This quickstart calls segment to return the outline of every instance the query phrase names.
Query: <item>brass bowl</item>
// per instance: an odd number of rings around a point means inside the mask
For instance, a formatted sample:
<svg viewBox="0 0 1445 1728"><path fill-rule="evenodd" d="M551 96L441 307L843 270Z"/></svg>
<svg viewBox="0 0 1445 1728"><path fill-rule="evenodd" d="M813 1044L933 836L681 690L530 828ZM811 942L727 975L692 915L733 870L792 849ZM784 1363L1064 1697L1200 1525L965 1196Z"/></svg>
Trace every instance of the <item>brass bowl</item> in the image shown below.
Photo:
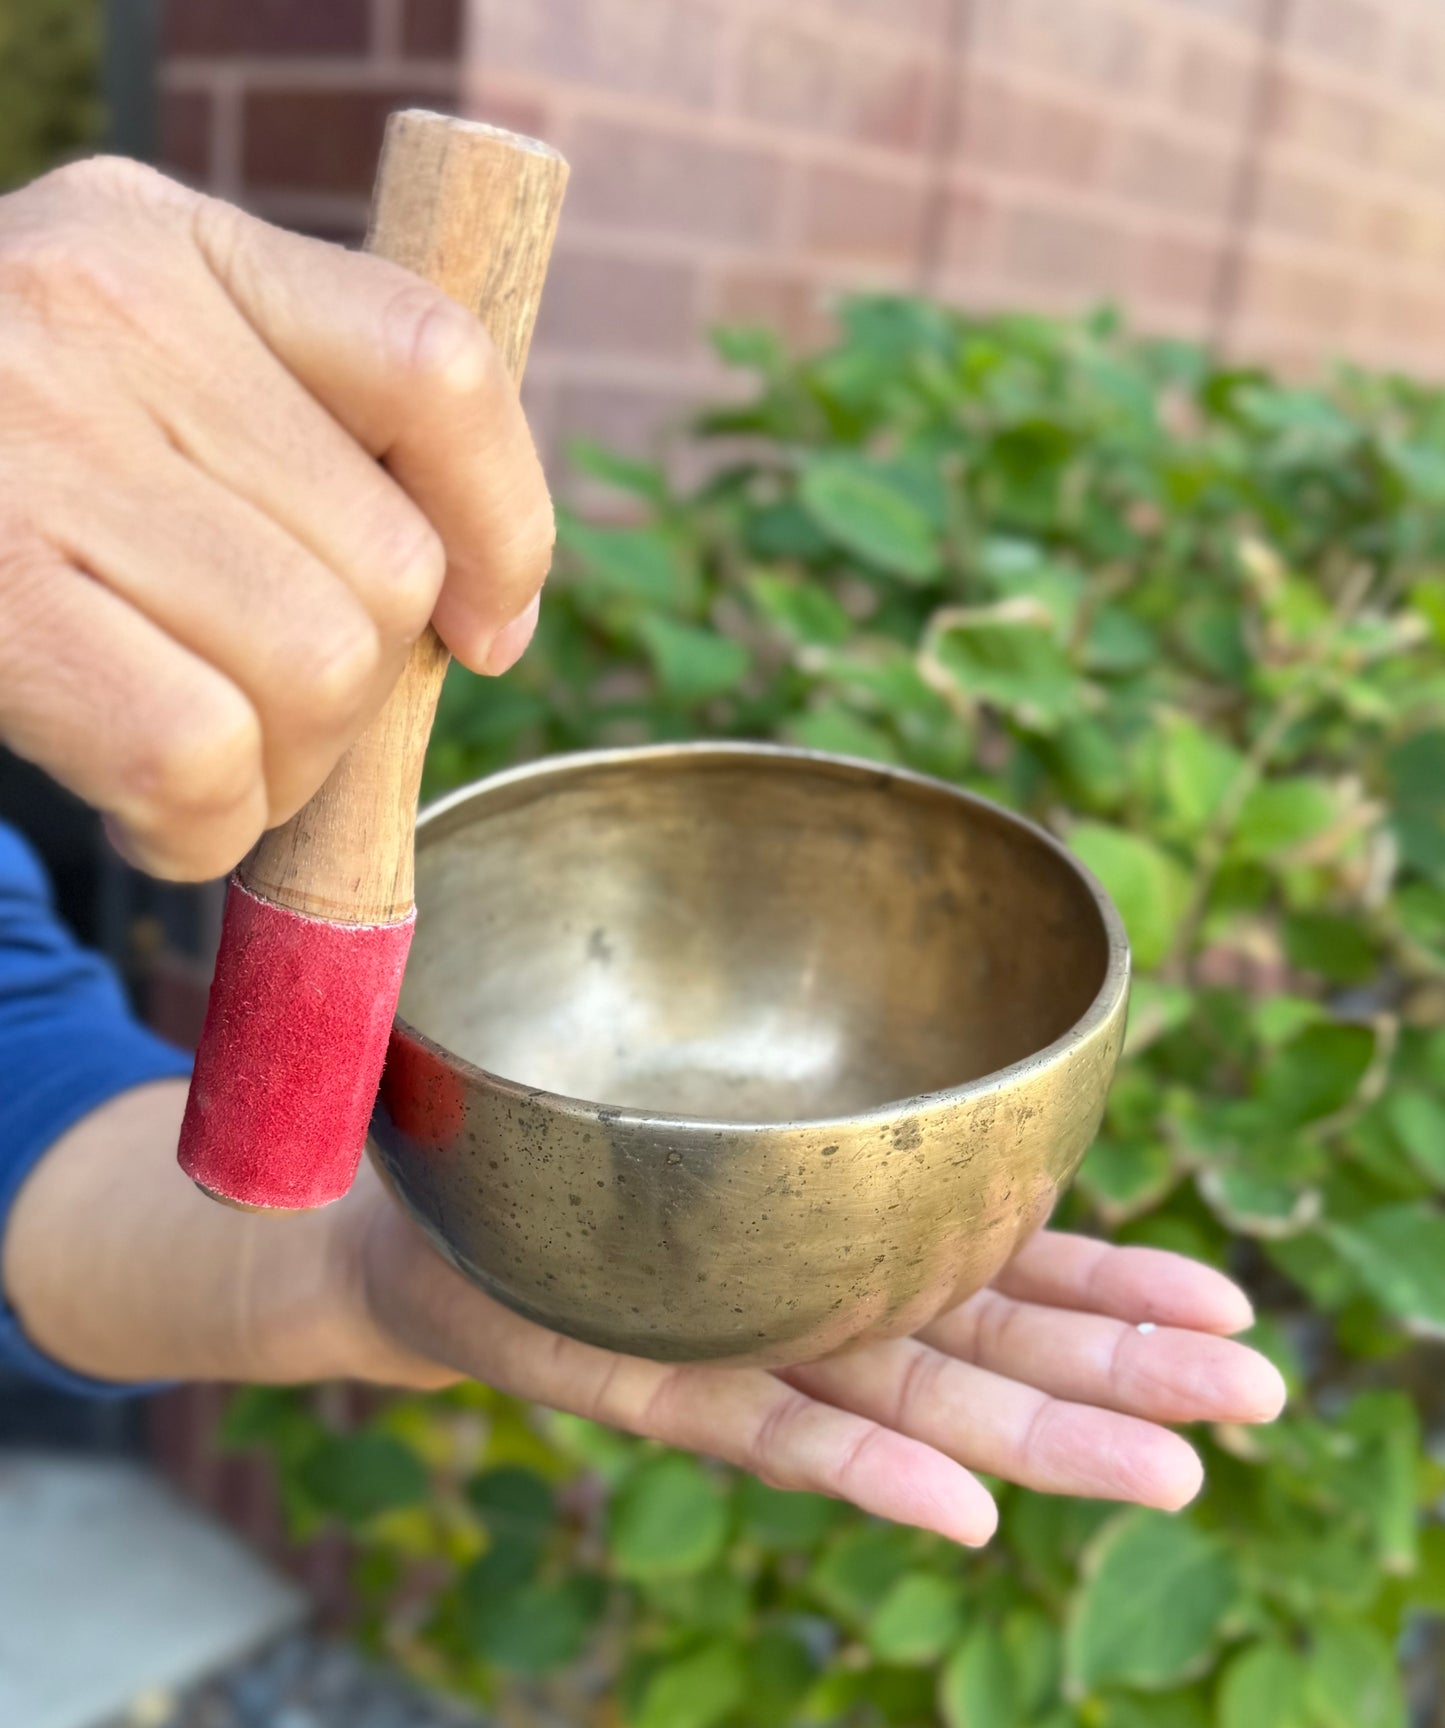
<svg viewBox="0 0 1445 1728"><path fill-rule="evenodd" d="M790 1364L916 1329L990 1281L1045 1218L1095 1135L1123 1036L1130 962L1121 920L1095 880L1042 830L953 786L879 765L763 745L705 744L606 751L551 759L489 778L432 806L417 831L417 931L373 1123L374 1153L403 1204L457 1269L498 1300L546 1326L615 1350L657 1358Z"/></svg>

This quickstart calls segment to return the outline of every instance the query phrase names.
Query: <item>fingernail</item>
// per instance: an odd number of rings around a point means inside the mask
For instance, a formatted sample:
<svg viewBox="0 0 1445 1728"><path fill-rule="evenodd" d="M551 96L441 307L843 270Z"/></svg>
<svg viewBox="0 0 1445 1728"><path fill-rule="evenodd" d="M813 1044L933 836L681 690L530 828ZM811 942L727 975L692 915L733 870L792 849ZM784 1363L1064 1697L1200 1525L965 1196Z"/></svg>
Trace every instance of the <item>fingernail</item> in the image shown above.
<svg viewBox="0 0 1445 1728"><path fill-rule="evenodd" d="M533 637L539 616L540 594L535 596L527 608L500 631L494 639L482 669L487 676L499 676L513 667L521 658Z"/></svg>

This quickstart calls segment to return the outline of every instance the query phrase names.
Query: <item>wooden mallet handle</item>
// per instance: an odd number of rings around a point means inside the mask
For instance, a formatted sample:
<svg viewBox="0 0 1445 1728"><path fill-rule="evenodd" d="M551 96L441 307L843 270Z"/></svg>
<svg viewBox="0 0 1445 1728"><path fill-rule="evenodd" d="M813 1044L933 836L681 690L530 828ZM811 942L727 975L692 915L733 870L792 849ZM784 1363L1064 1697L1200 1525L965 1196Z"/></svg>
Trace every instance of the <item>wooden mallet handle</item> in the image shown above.
<svg viewBox="0 0 1445 1728"><path fill-rule="evenodd" d="M390 698L307 805L286 824L265 834L232 881L217 969L182 1134L181 1164L206 1191L239 1204L288 1209L321 1204L346 1192L361 1156L413 919L414 827L423 760L449 656L431 629L418 641ZM367 249L416 272L480 315L513 377L521 378L568 177L566 163L548 146L481 124L418 111L394 113L386 132L372 208Z"/></svg>

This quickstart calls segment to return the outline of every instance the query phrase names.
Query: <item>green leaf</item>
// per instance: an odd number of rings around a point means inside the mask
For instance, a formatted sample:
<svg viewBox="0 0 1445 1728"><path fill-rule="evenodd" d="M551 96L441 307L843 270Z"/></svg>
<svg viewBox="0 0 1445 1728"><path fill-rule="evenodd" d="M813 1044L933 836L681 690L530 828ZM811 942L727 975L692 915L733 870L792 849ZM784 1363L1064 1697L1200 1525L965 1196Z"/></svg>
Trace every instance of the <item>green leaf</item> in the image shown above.
<svg viewBox="0 0 1445 1728"><path fill-rule="evenodd" d="M750 1619L753 1604L748 1584L728 1568L725 1552L719 1562L706 1571L685 1576L667 1575L639 1581L637 1587L648 1604L659 1614L694 1631L735 1633Z"/></svg>
<svg viewBox="0 0 1445 1728"><path fill-rule="evenodd" d="M618 1491L611 1504L608 1535L609 1551L620 1576L641 1579L698 1572L710 1565L721 1551L729 1530L729 1502L719 1482L695 1460L685 1456L667 1455L646 1460Z"/></svg>
<svg viewBox="0 0 1445 1728"><path fill-rule="evenodd" d="M780 1628L768 1628L759 1633L745 1649L747 1676L747 1728L792 1728L797 1719L797 1708L817 1677L817 1666L808 1651L798 1639Z"/></svg>
<svg viewBox="0 0 1445 1728"><path fill-rule="evenodd" d="M628 1728L713 1728L741 1704L746 1694L747 1673L742 1650L732 1641L714 1641L679 1659L667 1663L654 1674L645 1688L640 1706Z"/></svg>
<svg viewBox="0 0 1445 1728"><path fill-rule="evenodd" d="M594 593L669 609L688 608L696 597L696 579L673 538L661 530L593 526L564 511L558 511L558 546L579 564L578 589L584 599Z"/></svg>
<svg viewBox="0 0 1445 1728"><path fill-rule="evenodd" d="M1164 1689L1205 1670L1237 1589L1233 1559L1220 1542L1185 1521L1152 1511L1127 1512L1101 1534L1086 1559L1083 1583L1071 1605L1066 1634L1065 1661L1069 1695L1077 1697L1103 1684L1116 1683L1142 1689Z"/></svg>
<svg viewBox="0 0 1445 1728"><path fill-rule="evenodd" d="M686 705L702 703L734 691L747 676L751 662L747 649L740 643L706 628L680 623L654 614L639 618L636 628L647 650L662 689L675 700Z"/></svg>
<svg viewBox="0 0 1445 1728"><path fill-rule="evenodd" d="M1217 1702L1216 1728L1286 1728L1315 1728L1307 1699L1307 1667L1302 1657L1280 1643L1266 1642L1252 1645L1230 1661L1221 1678Z"/></svg>
<svg viewBox="0 0 1445 1728"><path fill-rule="evenodd" d="M1151 979L1138 979L1131 986L1125 1047L1127 1056L1136 1056L1160 1038L1169 1035L1188 1022L1193 1012L1194 994L1188 987L1161 983Z"/></svg>
<svg viewBox="0 0 1445 1728"><path fill-rule="evenodd" d="M661 468L656 464L627 457L590 440L580 439L569 442L566 452L569 462L580 472L613 488L633 494L656 506L666 504L668 497L668 486Z"/></svg>
<svg viewBox="0 0 1445 1728"><path fill-rule="evenodd" d="M293 1388L252 1386L240 1389L229 1400L215 1439L222 1448L242 1450L268 1445L285 1461L293 1465L327 1437L326 1428L306 1405L306 1394Z"/></svg>
<svg viewBox="0 0 1445 1728"><path fill-rule="evenodd" d="M935 614L920 652L924 674L940 689L955 692L965 703L987 703L1017 718L1024 725L1049 733L1083 709L1082 684L1056 634L1051 617L1033 600L1009 600L986 608L947 608Z"/></svg>
<svg viewBox="0 0 1445 1728"><path fill-rule="evenodd" d="M985 1625L972 1632L948 1659L939 1676L938 1708L947 1728L1016 1728L1021 1719L1019 1692L1009 1655L996 1628Z"/></svg>
<svg viewBox="0 0 1445 1728"><path fill-rule="evenodd" d="M806 463L799 485L799 499L818 526L841 548L884 570L913 581L927 581L936 575L940 566L936 531L913 497L876 466L861 458L831 455L813 457Z"/></svg>
<svg viewBox="0 0 1445 1728"><path fill-rule="evenodd" d="M510 1594L536 1576L542 1552L542 1542L534 1536L520 1537L509 1533L493 1539L484 1553L469 1564L459 1580L459 1588L463 1601L474 1608Z"/></svg>
<svg viewBox="0 0 1445 1728"><path fill-rule="evenodd" d="M1445 1103L1433 1095L1418 1088L1400 1088L1387 1096L1384 1106L1393 1133L1420 1172L1437 1185L1445 1188Z"/></svg>
<svg viewBox="0 0 1445 1728"><path fill-rule="evenodd" d="M318 1509L349 1524L360 1524L386 1513L426 1502L431 1489L427 1469L417 1454L400 1441L385 1434L363 1431L354 1434L330 1436L306 1456L298 1471L300 1482Z"/></svg>
<svg viewBox="0 0 1445 1728"><path fill-rule="evenodd" d="M953 1580L922 1571L908 1573L897 1580L877 1607L866 1628L867 1643L875 1656L885 1662L901 1665L917 1665L937 1661L960 1634L963 1625L964 1603L962 1587Z"/></svg>
<svg viewBox="0 0 1445 1728"><path fill-rule="evenodd" d="M828 1610L854 1626L868 1621L897 1581L908 1571L915 1546L909 1533L898 1527L855 1525L830 1544L812 1569L808 1581L812 1591Z"/></svg>
<svg viewBox="0 0 1445 1728"><path fill-rule="evenodd" d="M1084 663L1091 671L1105 675L1135 672L1151 665L1157 656L1158 645L1153 631L1122 607L1104 606L1095 614L1083 647Z"/></svg>
<svg viewBox="0 0 1445 1728"><path fill-rule="evenodd" d="M490 1531L543 1539L551 1529L555 1511L552 1491L544 1479L535 1472L520 1466L503 1466L480 1473L469 1481L466 1488L467 1498L483 1518Z"/></svg>
<svg viewBox="0 0 1445 1728"><path fill-rule="evenodd" d="M1057 1699L1062 1667L1062 1632L1053 1618L1037 1609L1019 1609L1008 1616L1003 1627L1003 1645L1008 1653L1015 1691L1021 1712L1031 1717Z"/></svg>
<svg viewBox="0 0 1445 1728"><path fill-rule="evenodd" d="M1285 953L1291 965L1299 970L1316 972L1332 983L1347 984L1363 983L1373 977L1379 966L1375 944L1357 921L1346 917L1321 913L1297 913L1286 919L1284 927Z"/></svg>
<svg viewBox="0 0 1445 1728"><path fill-rule="evenodd" d="M509 1671L525 1674L543 1673L570 1664L580 1656L605 1603L605 1586L595 1576L575 1575L557 1584L529 1584L516 1589L489 1588L464 1597L461 1604L462 1631L475 1654Z"/></svg>
<svg viewBox="0 0 1445 1728"><path fill-rule="evenodd" d="M1208 827L1222 800L1242 772L1245 759L1231 745L1184 714L1166 716L1155 744L1160 793L1172 827L1183 836L1197 836Z"/></svg>
<svg viewBox="0 0 1445 1728"><path fill-rule="evenodd" d="M1375 1037L1368 1027L1335 1023L1319 1023L1308 1027L1268 1058L1256 1087L1257 1096L1279 1126L1298 1126L1327 1117L1344 1108L1355 1096L1374 1055Z"/></svg>
<svg viewBox="0 0 1445 1728"><path fill-rule="evenodd" d="M1320 1628L1309 1666L1307 1692L1313 1723L1320 1728L1406 1728L1407 1710L1395 1654L1376 1630L1358 1621L1340 1621Z"/></svg>
<svg viewBox="0 0 1445 1728"><path fill-rule="evenodd" d="M1098 1203L1106 1223L1115 1224L1152 1207L1173 1185L1177 1178L1173 1155L1161 1141L1123 1141L1102 1137L1091 1147L1078 1174L1079 1187Z"/></svg>
<svg viewBox="0 0 1445 1728"><path fill-rule="evenodd" d="M720 358L729 366L757 370L771 375L786 367L787 355L781 339L776 331L765 325L740 324L714 328L710 333L713 346Z"/></svg>
<svg viewBox="0 0 1445 1728"><path fill-rule="evenodd" d="M1445 1215L1415 1203L1380 1209L1348 1224L1335 1224L1330 1233L1332 1242L1354 1267L1377 1300L1413 1333L1435 1339L1445 1337Z"/></svg>
<svg viewBox="0 0 1445 1728"><path fill-rule="evenodd" d="M742 531L745 552L758 559L791 559L818 562L831 553L833 544L797 501L790 498L762 507L749 516Z"/></svg>
<svg viewBox="0 0 1445 1728"><path fill-rule="evenodd" d="M852 634L857 626L833 597L815 582L797 580L758 571L748 579L748 588L758 608L767 619L797 644L828 647L843 644Z"/></svg>
<svg viewBox="0 0 1445 1728"><path fill-rule="evenodd" d="M1190 873L1173 855L1146 838L1125 830L1094 823L1081 823L1068 833L1069 848L1100 880L1113 899L1125 923L1137 966L1147 970L1163 961L1174 940L1190 893Z"/></svg>
<svg viewBox="0 0 1445 1728"><path fill-rule="evenodd" d="M1335 788L1323 780L1305 775L1268 780L1256 786L1244 802L1231 844L1232 856L1242 860L1275 860L1318 836L1336 820L1340 804Z"/></svg>
<svg viewBox="0 0 1445 1728"><path fill-rule="evenodd" d="M898 748L887 734L840 702L826 701L788 720L784 729L787 740L804 748L887 763L896 763L901 759Z"/></svg>
<svg viewBox="0 0 1445 1728"><path fill-rule="evenodd" d="M1255 1167L1218 1167L1199 1172L1197 1187L1221 1222L1242 1235L1275 1240L1297 1235L1317 1222L1323 1206L1319 1189L1300 1186L1286 1177Z"/></svg>
<svg viewBox="0 0 1445 1728"><path fill-rule="evenodd" d="M1394 807L1394 823L1404 862L1440 880L1445 877L1445 730L1427 730L1416 734L1395 747L1385 761Z"/></svg>
<svg viewBox="0 0 1445 1728"><path fill-rule="evenodd" d="M746 1477L739 1483L738 1500L741 1532L744 1537L774 1551L801 1551L813 1549L839 1522L844 1511L838 1502L822 1495L773 1489L752 1477Z"/></svg>
<svg viewBox="0 0 1445 1728"><path fill-rule="evenodd" d="M1209 1712L1199 1693L1192 1690L1187 1692L1171 1693L1143 1699L1117 1694L1108 1697L1098 1718L1098 1728L1212 1728Z"/></svg>

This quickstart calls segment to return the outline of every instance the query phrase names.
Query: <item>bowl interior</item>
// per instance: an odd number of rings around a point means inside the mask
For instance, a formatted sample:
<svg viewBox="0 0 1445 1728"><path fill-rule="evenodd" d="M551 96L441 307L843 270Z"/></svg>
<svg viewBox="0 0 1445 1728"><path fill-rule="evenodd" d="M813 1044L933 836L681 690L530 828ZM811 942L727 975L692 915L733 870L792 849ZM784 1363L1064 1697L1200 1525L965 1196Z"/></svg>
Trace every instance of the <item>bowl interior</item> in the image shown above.
<svg viewBox="0 0 1445 1728"><path fill-rule="evenodd" d="M857 764L738 747L563 758L541 772L498 779L440 809L418 833L418 925L400 1008L404 1020L460 1057L516 1082L612 1106L744 1123L835 1117L964 1083L1045 1048L1084 1014L1105 981L1110 946L1092 889L1066 858L1026 825L945 787Z"/></svg>

